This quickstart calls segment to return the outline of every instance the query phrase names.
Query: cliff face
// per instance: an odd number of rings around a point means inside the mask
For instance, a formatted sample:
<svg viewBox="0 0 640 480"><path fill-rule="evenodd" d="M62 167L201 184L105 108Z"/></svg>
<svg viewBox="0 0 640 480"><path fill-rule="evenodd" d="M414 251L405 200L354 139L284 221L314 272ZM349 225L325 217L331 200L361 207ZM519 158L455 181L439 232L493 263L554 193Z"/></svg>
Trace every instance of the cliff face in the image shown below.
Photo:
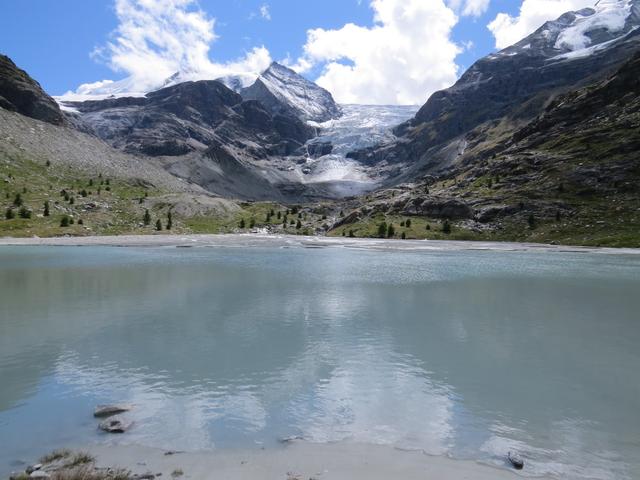
<svg viewBox="0 0 640 480"><path fill-rule="evenodd" d="M64 124L64 117L57 103L48 95L44 91L39 84L24 71L18 68L11 59L4 55L0 55L0 107L33 118L57 125Z"/></svg>

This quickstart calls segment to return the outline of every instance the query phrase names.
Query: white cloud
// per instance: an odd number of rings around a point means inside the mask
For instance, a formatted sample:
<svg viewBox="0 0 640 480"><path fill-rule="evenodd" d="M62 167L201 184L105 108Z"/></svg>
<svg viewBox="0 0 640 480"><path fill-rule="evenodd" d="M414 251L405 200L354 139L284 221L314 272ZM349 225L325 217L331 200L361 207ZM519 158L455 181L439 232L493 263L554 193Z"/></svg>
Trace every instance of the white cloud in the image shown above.
<svg viewBox="0 0 640 480"><path fill-rule="evenodd" d="M458 20L454 11L445 4L444 0L371 0L371 7L374 12L374 27L364 27L350 23L337 30L314 29L308 31L304 54L293 67L299 71L307 71L316 66L322 66L323 70L316 82L333 93L338 102L345 103L401 104L422 104L434 91L450 86L457 78L456 57L462 49L451 40L451 32Z"/></svg>
<svg viewBox="0 0 640 480"><path fill-rule="evenodd" d="M114 71L126 73L129 77L118 82L109 83L109 80L81 85L76 92L84 94L111 92L146 92L161 86L162 82L177 71L183 72L185 80L212 79L231 74L257 74L267 68L272 60L268 50L258 46L235 61L224 63L213 62L209 56L210 46L216 39L214 19L198 8L195 0L115 0L115 10L119 23L110 40L106 45L95 50L93 56L106 62Z"/></svg>
<svg viewBox="0 0 640 480"><path fill-rule="evenodd" d="M490 0L448 0L448 5L452 8L457 12L459 12L464 16L472 16L477 17L483 15L489 9Z"/></svg>
<svg viewBox="0 0 640 480"><path fill-rule="evenodd" d="M496 17L488 26L489 30L493 33L496 41L496 47L501 49L509 46L519 41L536 30L547 21L555 19L566 12L594 6L595 0L524 0L521 6L518 17L514 17L505 13L499 13Z"/></svg>
<svg viewBox="0 0 640 480"><path fill-rule="evenodd" d="M260 7L260 14L263 19L267 20L271 20L270 8L268 4L265 4Z"/></svg>

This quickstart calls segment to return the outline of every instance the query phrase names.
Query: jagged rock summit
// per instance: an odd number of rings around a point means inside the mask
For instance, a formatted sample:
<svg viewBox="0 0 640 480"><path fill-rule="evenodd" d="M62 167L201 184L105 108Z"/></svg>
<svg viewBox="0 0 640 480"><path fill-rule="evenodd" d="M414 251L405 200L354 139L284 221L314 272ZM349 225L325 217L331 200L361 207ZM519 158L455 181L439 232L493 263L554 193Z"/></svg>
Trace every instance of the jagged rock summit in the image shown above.
<svg viewBox="0 0 640 480"><path fill-rule="evenodd" d="M288 68L275 62L267 70L260 75L254 84L239 91L245 99L257 100L273 113L293 115L305 121L322 122L338 118L342 115L341 109L335 102L331 94L327 91Z"/></svg>

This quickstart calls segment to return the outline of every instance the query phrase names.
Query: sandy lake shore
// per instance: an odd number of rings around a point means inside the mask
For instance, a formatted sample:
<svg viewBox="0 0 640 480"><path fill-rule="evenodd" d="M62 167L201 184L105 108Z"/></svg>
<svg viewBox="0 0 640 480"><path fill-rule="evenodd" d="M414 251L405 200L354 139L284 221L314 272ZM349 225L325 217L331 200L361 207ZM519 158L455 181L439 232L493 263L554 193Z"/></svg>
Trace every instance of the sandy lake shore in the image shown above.
<svg viewBox="0 0 640 480"><path fill-rule="evenodd" d="M8 237L0 238L0 245L27 246L31 245L50 246L106 246L129 247L284 247L319 248L332 247L400 251L445 251L468 250L554 252L621 254L640 254L640 249L622 248L602 248L507 242L436 241L430 240L351 239L338 237L312 237L281 235L253 234L222 234L220 235L139 235L105 236L32 238L16 238Z"/></svg>
<svg viewBox="0 0 640 480"><path fill-rule="evenodd" d="M453 460L445 457L429 456L421 452L402 451L391 447L356 444L311 444L303 442L296 442L283 448L270 450L181 453L166 455L164 451L134 446L101 446L89 448L89 452L96 457L96 466L101 467L121 467L141 476L146 473L161 474L160 478L176 478L176 472L182 472L181 478L189 479L264 480L384 480L399 478L406 480L506 480L519 478L518 474L507 469L500 469L470 461Z"/></svg>

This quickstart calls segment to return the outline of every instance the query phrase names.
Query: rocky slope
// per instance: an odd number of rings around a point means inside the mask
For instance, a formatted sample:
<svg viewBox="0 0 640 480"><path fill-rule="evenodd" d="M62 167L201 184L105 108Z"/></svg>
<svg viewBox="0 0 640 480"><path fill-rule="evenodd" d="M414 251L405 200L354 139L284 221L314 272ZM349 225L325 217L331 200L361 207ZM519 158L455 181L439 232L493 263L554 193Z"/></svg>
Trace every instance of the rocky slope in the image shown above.
<svg viewBox="0 0 640 480"><path fill-rule="evenodd" d="M38 83L25 72L17 67L9 57L0 54L0 107L6 110L17 112L23 115L54 124L59 125L64 124L64 118L57 103L48 95L44 91Z"/></svg>
<svg viewBox="0 0 640 480"><path fill-rule="evenodd" d="M239 90L243 98L258 101L274 114L288 115L297 117L305 121L324 122L338 118L343 114L329 92L314 83L307 80L290 69L274 62L267 70L260 75L253 85Z"/></svg>
<svg viewBox="0 0 640 480"><path fill-rule="evenodd" d="M404 233L408 238L473 238L477 239L550 241L591 245L640 246L640 158L640 52L602 81L556 96L537 117L519 127L506 119L480 126L467 134L467 148L458 158L454 166L437 175L429 175L415 183L399 185L355 202L333 233L354 231L356 235L376 235L379 222L396 223L397 235ZM397 228L408 219L413 219L408 228ZM443 233L445 222L452 232Z"/></svg>
<svg viewBox="0 0 640 480"><path fill-rule="evenodd" d="M369 164L384 162L403 166L391 182L410 180L417 175L442 171L454 164L466 147L466 134L484 123L508 117L514 123L525 122L536 116L554 96L605 77L618 67L640 48L640 0L603 0L595 7L565 14L555 21L548 22L532 34L514 45L477 61L451 88L435 93L411 120L396 128L397 140L388 144L351 153L350 157Z"/></svg>
<svg viewBox="0 0 640 480"><path fill-rule="evenodd" d="M259 104L251 101L245 102L243 98L218 81L185 82L149 93L142 97L124 97L94 101L64 103L68 109L73 109L78 123L115 147L127 152L157 156L171 156L182 155L197 150L205 150L213 145L228 144L243 146L259 159L274 154L285 155L300 147L308 139L314 137L315 131L293 116L272 115Z"/></svg>

